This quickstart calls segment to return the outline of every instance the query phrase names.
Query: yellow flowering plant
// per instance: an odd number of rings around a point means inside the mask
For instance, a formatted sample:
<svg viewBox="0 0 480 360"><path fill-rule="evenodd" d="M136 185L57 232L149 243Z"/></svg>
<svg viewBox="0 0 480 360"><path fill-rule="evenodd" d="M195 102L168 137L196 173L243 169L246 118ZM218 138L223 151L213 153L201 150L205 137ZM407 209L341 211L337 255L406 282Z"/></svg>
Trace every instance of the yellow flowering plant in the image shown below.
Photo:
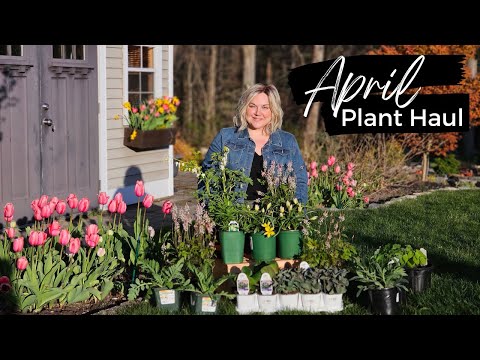
<svg viewBox="0 0 480 360"><path fill-rule="evenodd" d="M242 230L246 233L255 233L259 232L263 233L267 237L276 236L277 232L276 225L276 219L272 210L271 204L267 204L265 207L261 207L256 203L251 204L247 204L242 207L240 219L241 219Z"/></svg>
<svg viewBox="0 0 480 360"><path fill-rule="evenodd" d="M178 118L176 114L180 101L176 96L172 97L165 96L161 98L152 99L145 101L138 107L134 107L128 101L123 104L123 107L128 110L128 114L125 117L129 125L129 127L135 130L143 130L143 131L164 129L172 127L174 123Z"/></svg>

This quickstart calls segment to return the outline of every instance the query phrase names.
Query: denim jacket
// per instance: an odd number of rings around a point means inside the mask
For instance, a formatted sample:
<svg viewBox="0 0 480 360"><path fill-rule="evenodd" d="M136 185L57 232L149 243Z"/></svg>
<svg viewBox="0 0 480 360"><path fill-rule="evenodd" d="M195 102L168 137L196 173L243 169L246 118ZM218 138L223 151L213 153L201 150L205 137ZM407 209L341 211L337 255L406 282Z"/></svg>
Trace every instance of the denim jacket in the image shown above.
<svg viewBox="0 0 480 360"><path fill-rule="evenodd" d="M305 205L307 201L307 173L305 163L303 159L297 142L295 138L291 133L281 130L277 130L271 134L269 139L262 149L263 160L269 164L273 160L277 163L285 165L290 161L292 162L297 185L296 190L296 197ZM225 145L229 148L227 167L233 170L242 169L247 176L250 176L251 168L255 150L255 143L250 137L247 129L240 131L236 127L222 128L212 142L202 164L202 169L205 170L209 167L211 159L212 152L221 152ZM246 191L248 185L243 183L239 185L241 190Z"/></svg>

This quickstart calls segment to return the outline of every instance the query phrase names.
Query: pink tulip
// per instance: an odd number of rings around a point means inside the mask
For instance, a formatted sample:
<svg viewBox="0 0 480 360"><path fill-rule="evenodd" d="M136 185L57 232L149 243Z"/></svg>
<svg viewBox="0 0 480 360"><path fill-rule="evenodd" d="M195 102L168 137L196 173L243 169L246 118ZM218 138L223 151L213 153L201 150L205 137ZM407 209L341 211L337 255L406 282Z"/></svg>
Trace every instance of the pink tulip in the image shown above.
<svg viewBox="0 0 480 360"><path fill-rule="evenodd" d="M350 184L349 178L346 176L345 175L342 179L342 182L347 186L351 185Z"/></svg>
<svg viewBox="0 0 480 360"><path fill-rule="evenodd" d="M41 208L41 214L44 219L49 218L51 216L52 212L50 206L46 205Z"/></svg>
<svg viewBox="0 0 480 360"><path fill-rule="evenodd" d="M340 166L337 165L336 167L335 165L334 172L338 174L339 172L340 174Z"/></svg>
<svg viewBox="0 0 480 360"><path fill-rule="evenodd" d="M64 200L60 200L57 204L56 206L56 210L59 215L63 215L65 213L66 209L66 204Z"/></svg>
<svg viewBox="0 0 480 360"><path fill-rule="evenodd" d="M4 217L6 221L11 221L13 220L14 212L14 205L11 203L7 203L4 208Z"/></svg>
<svg viewBox="0 0 480 360"><path fill-rule="evenodd" d="M89 235L97 234L98 232L98 226L95 224L91 224L87 226L86 230L86 234Z"/></svg>
<svg viewBox="0 0 480 360"><path fill-rule="evenodd" d="M364 196L363 200L365 204L368 204L369 202L369 197L368 196Z"/></svg>
<svg viewBox="0 0 480 360"><path fill-rule="evenodd" d="M112 199L108 205L108 211L112 213L115 213L117 210L117 203L114 198L113 201Z"/></svg>
<svg viewBox="0 0 480 360"><path fill-rule="evenodd" d="M353 171L353 170L355 166L355 164L351 162L350 161L347 165L347 170L349 170Z"/></svg>
<svg viewBox="0 0 480 360"><path fill-rule="evenodd" d="M56 236L60 234L61 227L58 221L53 221L48 227L50 235L52 236Z"/></svg>
<svg viewBox="0 0 480 360"><path fill-rule="evenodd" d="M92 247L91 248L95 247L98 243L100 238L98 234L94 234L90 235L87 234L85 238L85 240L88 246Z"/></svg>
<svg viewBox="0 0 480 360"><path fill-rule="evenodd" d="M11 239L15 236L15 228L11 227L6 229L7 236Z"/></svg>
<svg viewBox="0 0 480 360"><path fill-rule="evenodd" d="M79 251L80 245L80 239L78 238L71 238L69 244L69 250L68 248L69 253L74 254L75 254Z"/></svg>
<svg viewBox="0 0 480 360"><path fill-rule="evenodd" d="M170 200L168 200L164 202L162 206L162 212L166 215L170 214L172 210L173 204Z"/></svg>
<svg viewBox="0 0 480 360"><path fill-rule="evenodd" d="M40 221L43 219L41 212L41 210L39 207L38 209L34 211L34 216L35 220Z"/></svg>
<svg viewBox="0 0 480 360"><path fill-rule="evenodd" d="M39 200L38 205L41 209L48 204L48 196L46 195L42 195Z"/></svg>
<svg viewBox="0 0 480 360"><path fill-rule="evenodd" d="M123 197L121 193L117 193L114 197L115 202L116 200L117 205L121 202L123 201Z"/></svg>
<svg viewBox="0 0 480 360"><path fill-rule="evenodd" d="M336 190L339 191L343 190L342 189L342 186L338 184L336 186Z"/></svg>
<svg viewBox="0 0 480 360"><path fill-rule="evenodd" d="M68 244L71 236L68 230L66 229L62 229L60 233L59 239L58 241L61 246L64 246Z"/></svg>
<svg viewBox="0 0 480 360"><path fill-rule="evenodd" d="M311 182L311 180L309 177L307 181L307 186L309 186Z"/></svg>
<svg viewBox="0 0 480 360"><path fill-rule="evenodd" d="M355 180L351 180L351 182L350 182L353 187L355 187L357 185L357 181Z"/></svg>
<svg viewBox="0 0 480 360"><path fill-rule="evenodd" d="M307 171L307 179L310 179L311 175L310 176L310 172Z"/></svg>
<svg viewBox="0 0 480 360"><path fill-rule="evenodd" d="M51 209L52 214L55 210L57 203L58 205L59 199L55 196L51 198L49 205Z"/></svg>
<svg viewBox="0 0 480 360"><path fill-rule="evenodd" d="M126 202L122 201L118 204L117 208L117 212L120 214L124 214L126 212L127 208Z"/></svg>
<svg viewBox="0 0 480 360"><path fill-rule="evenodd" d="M90 203L89 199L84 197L78 203L78 211L81 212L86 212L88 210Z"/></svg>
<svg viewBox="0 0 480 360"><path fill-rule="evenodd" d="M9 279L7 276L3 276L1 277L0 278L0 293L6 293L10 291L11 289L11 284Z"/></svg>
<svg viewBox="0 0 480 360"><path fill-rule="evenodd" d="M1 276L0 279L0 284L10 284L10 281L8 277L6 276Z"/></svg>
<svg viewBox="0 0 480 360"><path fill-rule="evenodd" d="M13 241L13 251L16 252L21 252L23 250L24 244L24 237L19 237L14 240Z"/></svg>
<svg viewBox="0 0 480 360"><path fill-rule="evenodd" d="M347 177L351 178L353 175L353 174L352 170L348 170L346 174Z"/></svg>
<svg viewBox="0 0 480 360"><path fill-rule="evenodd" d="M317 168L317 162L313 161L310 163L310 169L313 170Z"/></svg>
<svg viewBox="0 0 480 360"><path fill-rule="evenodd" d="M44 245L48 236L46 232L41 232L40 230L38 237L39 241L38 245L40 246Z"/></svg>
<svg viewBox="0 0 480 360"><path fill-rule="evenodd" d="M71 209L73 209L77 208L78 204L78 199L76 195L72 193L66 198L68 204Z"/></svg>
<svg viewBox="0 0 480 360"><path fill-rule="evenodd" d="M39 241L38 239L39 235L39 232L35 231L31 231L29 237L29 243L31 246L35 246L38 245Z"/></svg>
<svg viewBox="0 0 480 360"><path fill-rule="evenodd" d="M328 170L328 166L324 164L324 165L321 166L321 170L322 172L326 172Z"/></svg>
<svg viewBox="0 0 480 360"><path fill-rule="evenodd" d="M98 195L98 201L100 205L103 205L107 204L109 197L105 192L100 192Z"/></svg>
<svg viewBox="0 0 480 360"><path fill-rule="evenodd" d="M336 158L334 156L330 156L327 161L328 166L333 166L333 165L335 162Z"/></svg>
<svg viewBox="0 0 480 360"><path fill-rule="evenodd" d="M143 202L144 207L146 208L150 208L152 206L154 198L152 195L148 194L147 194L144 199Z"/></svg>
<svg viewBox="0 0 480 360"><path fill-rule="evenodd" d="M17 268L17 269L22 271L26 269L28 265L28 261L25 256L23 256L18 259L16 264Z"/></svg>
<svg viewBox="0 0 480 360"><path fill-rule="evenodd" d="M132 113L134 113L134 114L138 112L138 109L136 107L132 107Z"/></svg>
<svg viewBox="0 0 480 360"><path fill-rule="evenodd" d="M39 202L39 199L36 199L31 202L31 208L33 212L34 210L34 213L37 209L40 210L39 205L38 207Z"/></svg>
<svg viewBox="0 0 480 360"><path fill-rule="evenodd" d="M311 176L315 178L318 178L318 173L316 169L315 169L311 171L313 172L312 173Z"/></svg>
<svg viewBox="0 0 480 360"><path fill-rule="evenodd" d="M143 196L145 192L144 185L142 180L137 180L136 183L134 190L137 197L139 197Z"/></svg>

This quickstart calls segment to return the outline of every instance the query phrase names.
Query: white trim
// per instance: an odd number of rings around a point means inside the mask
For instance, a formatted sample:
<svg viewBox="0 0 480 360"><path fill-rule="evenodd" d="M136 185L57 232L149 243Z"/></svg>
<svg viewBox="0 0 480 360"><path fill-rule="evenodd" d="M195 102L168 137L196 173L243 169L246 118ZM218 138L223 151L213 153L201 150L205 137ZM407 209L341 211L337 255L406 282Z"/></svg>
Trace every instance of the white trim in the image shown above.
<svg viewBox="0 0 480 360"><path fill-rule="evenodd" d="M168 45L168 96L172 97L173 95L173 45Z"/></svg>
<svg viewBox="0 0 480 360"><path fill-rule="evenodd" d="M128 122L126 121L125 117L129 115L127 109L123 108L123 102L129 101L128 100L128 45L123 45L123 60L122 64L123 70L123 79L122 83L123 89L123 100L122 105L123 111L122 122L124 126L128 126Z"/></svg>
<svg viewBox="0 0 480 360"><path fill-rule="evenodd" d="M173 186L170 190L170 181L173 185L173 179L168 178L154 181L145 182L145 193L153 195L155 199L173 196ZM108 189L107 194L112 200L116 193L121 193L124 201L129 205L137 203L137 198L134 191L135 185L130 185L130 186L118 188L119 189ZM143 198L140 199L143 200Z"/></svg>
<svg viewBox="0 0 480 360"><path fill-rule="evenodd" d="M162 62L163 64L162 51L162 45L155 45L154 48L154 97L157 98L161 97L163 94L163 79L162 72L163 67Z"/></svg>
<svg viewBox="0 0 480 360"><path fill-rule="evenodd" d="M172 194L173 196L174 192L174 168L173 168L175 160L174 159L174 149L173 145L169 145L168 157L169 161L169 168L168 175L169 173L168 180L168 192Z"/></svg>
<svg viewBox="0 0 480 360"><path fill-rule="evenodd" d="M98 117L99 134L98 132L99 146L99 181L100 179L99 193L107 190L108 173L107 166L107 104L106 81L106 45L97 45L97 65L98 87L98 104L99 108Z"/></svg>

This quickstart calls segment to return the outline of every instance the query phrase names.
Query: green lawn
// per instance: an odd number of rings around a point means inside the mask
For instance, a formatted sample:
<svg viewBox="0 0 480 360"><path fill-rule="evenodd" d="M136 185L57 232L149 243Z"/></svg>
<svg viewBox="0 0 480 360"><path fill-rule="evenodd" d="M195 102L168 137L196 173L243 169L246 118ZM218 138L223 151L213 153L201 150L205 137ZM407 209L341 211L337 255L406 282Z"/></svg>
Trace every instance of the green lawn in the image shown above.
<svg viewBox="0 0 480 360"><path fill-rule="evenodd" d="M441 314L445 315L480 314L480 191L472 190L462 190L458 191L438 191L432 194L421 196L414 200L407 200L377 209L353 210L346 211L345 230L350 235L354 235L354 243L360 251L372 250L385 243L393 243L410 244L415 247L424 247L435 267L431 288L422 294L408 294L407 304L404 308L404 314ZM124 308L118 314L152 315L157 314L166 314L148 304L145 303ZM354 296L348 297L344 296L345 310L338 315L353 315L369 314ZM233 301L221 301L219 308L219 314L236 314ZM278 314L311 314L306 312L286 311ZM183 309L179 314L189 314L189 309Z"/></svg>

